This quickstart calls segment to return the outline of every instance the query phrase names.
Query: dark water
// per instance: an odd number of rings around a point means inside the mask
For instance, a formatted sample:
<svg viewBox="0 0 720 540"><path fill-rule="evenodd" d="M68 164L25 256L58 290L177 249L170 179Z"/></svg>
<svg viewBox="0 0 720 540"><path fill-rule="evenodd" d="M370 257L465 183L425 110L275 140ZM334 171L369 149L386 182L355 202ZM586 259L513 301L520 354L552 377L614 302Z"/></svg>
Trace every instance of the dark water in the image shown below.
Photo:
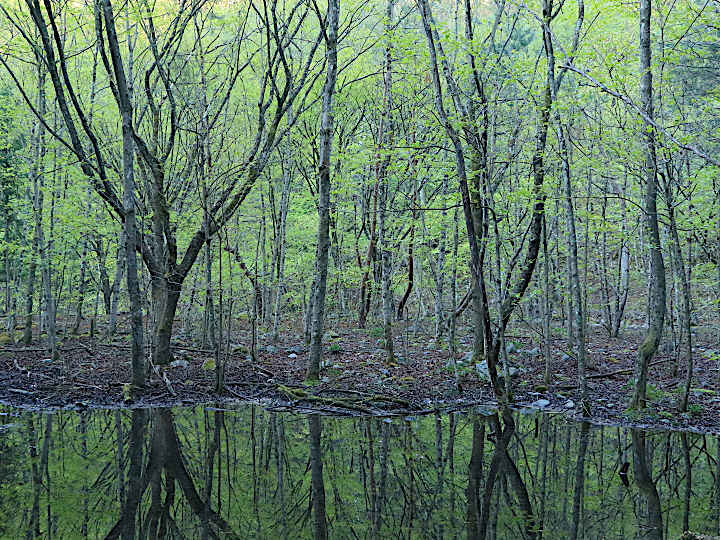
<svg viewBox="0 0 720 540"><path fill-rule="evenodd" d="M595 427L571 422L561 416L508 414L500 417L469 413L401 419L335 418L271 412L250 405L230 411L203 407L176 409L33 413L0 408L0 538L244 538L478 538L501 539L538 538L600 538L605 539L678 538L684 529L718 535L720 498L718 437L706 435L636 431L613 427Z"/></svg>

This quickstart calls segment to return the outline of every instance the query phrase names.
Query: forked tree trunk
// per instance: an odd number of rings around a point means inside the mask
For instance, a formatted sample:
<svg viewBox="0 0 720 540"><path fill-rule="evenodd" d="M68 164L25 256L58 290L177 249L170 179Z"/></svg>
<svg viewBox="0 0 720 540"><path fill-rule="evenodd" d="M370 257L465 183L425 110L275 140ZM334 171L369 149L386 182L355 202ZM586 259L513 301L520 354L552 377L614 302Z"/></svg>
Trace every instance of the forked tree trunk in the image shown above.
<svg viewBox="0 0 720 540"><path fill-rule="evenodd" d="M153 298L153 312L152 317L154 325L152 352L153 362L157 365L167 365L172 361L171 340L174 321L181 290L182 281L176 276L172 276L168 279L156 279L152 286Z"/></svg>

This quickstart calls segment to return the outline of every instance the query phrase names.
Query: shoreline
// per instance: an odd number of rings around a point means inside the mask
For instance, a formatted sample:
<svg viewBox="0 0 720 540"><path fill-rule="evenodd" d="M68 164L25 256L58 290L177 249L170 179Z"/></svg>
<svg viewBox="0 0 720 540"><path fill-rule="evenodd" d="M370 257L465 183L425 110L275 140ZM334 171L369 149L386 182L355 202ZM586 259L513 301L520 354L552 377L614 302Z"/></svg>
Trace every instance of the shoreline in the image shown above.
<svg viewBox="0 0 720 540"><path fill-rule="evenodd" d="M197 406L195 405L254 403L269 410L290 410L344 416L412 416L482 408L489 411L497 407L490 385L471 367L462 366L461 393L456 392L452 370L448 368L448 352L423 340L395 363L386 366L374 340L356 330L347 330L334 338L342 350L328 351L320 383L309 385L304 382L306 350L291 340L260 348L253 362L239 345L226 362L226 392L219 396L214 390L213 356L190 346L175 345L176 366L151 370L146 388L132 401L127 401L123 391L129 378L129 362L118 350L118 345L76 336L65 341L61 352L71 368L67 372L63 362L49 362L42 346L0 348L0 405L31 410ZM631 337L618 342L626 352L608 351L613 340L593 334L589 349L595 352L596 369L587 377L592 415L586 421L600 425L688 431L720 435L720 400L713 384L717 372L713 362L698 355L690 411L682 414L674 407L682 374L673 375L669 357L658 356L651 368L649 408L633 414L626 411L630 393L628 381L633 359ZM523 359L513 380L513 402L510 407L564 415L576 422L583 420L576 411L575 372L571 361L562 360L563 344L558 342L553 357L553 384L543 385L544 361L538 356ZM532 342L518 345L532 347Z"/></svg>

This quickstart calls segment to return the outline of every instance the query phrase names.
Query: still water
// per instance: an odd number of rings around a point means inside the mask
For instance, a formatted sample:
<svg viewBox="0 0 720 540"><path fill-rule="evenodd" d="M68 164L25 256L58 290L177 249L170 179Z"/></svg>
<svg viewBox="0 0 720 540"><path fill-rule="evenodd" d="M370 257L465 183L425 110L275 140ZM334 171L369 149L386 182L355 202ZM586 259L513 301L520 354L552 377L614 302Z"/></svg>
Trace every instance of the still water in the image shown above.
<svg viewBox="0 0 720 540"><path fill-rule="evenodd" d="M717 436L590 426L552 415L456 413L414 418L342 418L269 411L248 404L228 411L210 407L33 413L0 407L0 537L4 539L157 538L219 539L236 538L383 538L592 539L679 538L685 529L707 534L720 532L720 450Z"/></svg>

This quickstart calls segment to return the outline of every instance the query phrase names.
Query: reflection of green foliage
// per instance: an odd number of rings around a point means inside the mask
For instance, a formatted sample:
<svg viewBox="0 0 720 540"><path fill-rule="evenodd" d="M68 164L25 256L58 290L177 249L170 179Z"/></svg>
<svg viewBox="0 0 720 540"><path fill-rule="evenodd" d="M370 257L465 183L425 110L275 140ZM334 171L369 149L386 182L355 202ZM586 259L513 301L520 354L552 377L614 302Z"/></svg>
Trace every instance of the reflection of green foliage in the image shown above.
<svg viewBox="0 0 720 540"><path fill-rule="evenodd" d="M12 528L15 520L10 517L14 514L4 511L20 508L24 489L24 476L22 467L23 451L19 438L19 430L13 425L0 427L0 516L5 515L10 519L0 519L0 538L12 538ZM10 417L0 416L0 421L7 421Z"/></svg>
<svg viewBox="0 0 720 540"><path fill-rule="evenodd" d="M327 511L332 538L371 537L370 509L373 498L384 494L379 538L465 537L469 465L474 443L483 460L482 479L487 472L495 447L485 418L470 413L454 415L454 437L450 456L451 421L447 415L408 419L322 418L323 465ZM307 515L310 484L307 417L301 415L272 413L247 405L230 412L200 408L178 409L171 416L184 464L201 499L210 487L212 504L240 538L312 538L312 519ZM39 492L44 516L48 502L57 537L76 538L87 520L89 537L104 537L120 516L119 473L127 495L129 476L128 446L132 431L131 414L124 411L97 411L81 413L64 412L53 415L48 466L50 492ZM526 485L534 511L545 508L545 535L549 538L568 537L580 428L561 417L515 415L517 428L508 450ZM619 428L595 428L590 430L586 462L584 529L586 538L631 537L637 529L633 497L628 497L617 476L619 464L630 459L629 433ZM25 431L0 432L0 538L24 537L28 518L16 510L32 508L31 466ZM685 475L680 442L676 433L647 433L647 441L653 448L653 469L671 539L680 535L682 505L675 484ZM717 453L717 439L688 434L692 472L691 520L695 530L710 532L711 520L712 464L699 456ZM516 538L523 523L511 494L493 498L492 507L497 520L497 538ZM188 538L203 530L203 523L190 506L179 484L168 512L178 528ZM160 411L151 411L142 442L143 470L147 470L150 450L171 447L161 437ZM45 417L36 414L37 449L43 446L47 432ZM152 506L152 487L147 488L140 504L140 515L146 520ZM167 477L156 486L165 497ZM503 480L501 476L496 486L502 495ZM546 498L540 502L543 484ZM122 442L120 454L117 447L118 437Z"/></svg>

